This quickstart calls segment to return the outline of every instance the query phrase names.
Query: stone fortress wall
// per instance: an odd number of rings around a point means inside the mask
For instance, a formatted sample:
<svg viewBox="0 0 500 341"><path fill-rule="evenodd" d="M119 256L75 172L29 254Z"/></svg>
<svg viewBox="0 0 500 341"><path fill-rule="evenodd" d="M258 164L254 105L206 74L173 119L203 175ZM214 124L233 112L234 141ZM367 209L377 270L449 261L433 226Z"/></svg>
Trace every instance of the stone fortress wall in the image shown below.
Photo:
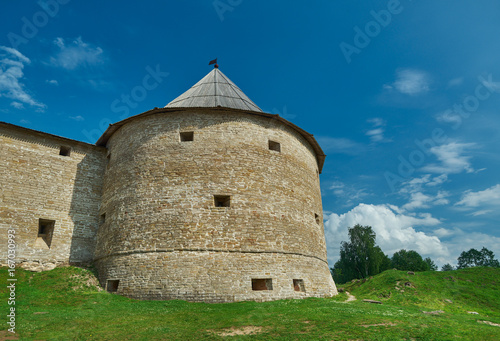
<svg viewBox="0 0 500 341"><path fill-rule="evenodd" d="M61 264L95 264L101 285L111 292L139 299L178 299L209 302L229 302L245 300L263 301L288 298L329 297L337 293L327 262L319 177L325 156L313 136L276 115L265 113L219 70L217 64L213 70L187 91L161 109L157 108L111 125L96 143L92 145L0 122L0 254L2 265L7 262L8 230L16 230L16 262L27 269L46 270Z"/></svg>
<svg viewBox="0 0 500 341"><path fill-rule="evenodd" d="M90 263L93 259L99 215L99 210L106 157L106 149L92 145L0 122L0 181L1 185L0 202L0 257L2 265L7 261L7 231L13 228L16 232L16 260L18 264L35 261L43 266L49 262L53 268L56 264L79 263Z"/></svg>
<svg viewBox="0 0 500 341"><path fill-rule="evenodd" d="M337 293L326 260L318 163L312 146L295 130L272 118L221 109L191 109L187 110L168 110L151 115L136 117L113 133L107 142L108 163L105 175L95 258L102 286L113 287L119 294L142 299L184 299L196 301L225 302L251 299L260 301L273 299L330 296Z"/></svg>

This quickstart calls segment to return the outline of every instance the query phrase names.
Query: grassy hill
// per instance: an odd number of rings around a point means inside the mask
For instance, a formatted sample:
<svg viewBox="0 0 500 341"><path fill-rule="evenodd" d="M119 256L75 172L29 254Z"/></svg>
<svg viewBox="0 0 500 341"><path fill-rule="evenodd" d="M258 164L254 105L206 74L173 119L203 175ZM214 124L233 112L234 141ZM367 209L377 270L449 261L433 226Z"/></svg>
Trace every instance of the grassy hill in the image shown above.
<svg viewBox="0 0 500 341"><path fill-rule="evenodd" d="M409 276L406 272L391 270L369 279L340 286L358 299L348 303L346 293L327 299L285 300L265 303L245 302L226 304L189 303L182 301L139 301L100 291L92 271L69 267L40 273L15 270L18 281L16 304L18 340L385 340L500 340L500 269L476 268L447 272L425 272ZM0 326L0 340L7 336L5 319L8 312L7 291L0 290L0 310L3 322ZM7 272L4 267L0 272L0 282L7 283ZM378 300L383 304L365 303L363 299Z"/></svg>

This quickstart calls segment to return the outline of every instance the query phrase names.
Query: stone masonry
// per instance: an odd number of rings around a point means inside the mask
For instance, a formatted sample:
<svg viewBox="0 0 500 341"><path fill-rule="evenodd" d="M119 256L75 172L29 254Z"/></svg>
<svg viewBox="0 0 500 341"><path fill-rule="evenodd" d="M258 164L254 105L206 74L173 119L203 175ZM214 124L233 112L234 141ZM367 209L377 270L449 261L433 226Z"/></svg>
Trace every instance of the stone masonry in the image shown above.
<svg viewBox="0 0 500 341"><path fill-rule="evenodd" d="M92 145L0 122L0 180L1 186L0 209L0 248L1 262L5 264L7 257L7 230L13 227L16 231L16 263L31 262L62 264L73 263L90 263L93 259L99 215L99 210L106 157L106 149ZM47 237L39 237L40 221L49 223ZM60 155L62 148L69 156ZM49 239L49 246L44 239Z"/></svg>
<svg viewBox="0 0 500 341"><path fill-rule="evenodd" d="M178 299L209 302L229 302L245 300L263 301L288 298L327 297L337 294L327 263L319 176L324 156L312 136L282 118L255 110L242 110L228 98L226 107L169 107L152 110L111 125L95 145L80 142L0 122L0 179L2 184L0 208L0 250L2 264L7 257L7 229L16 229L17 262L47 264L94 263L98 270L100 283L109 291L137 299ZM241 91L229 79L223 92ZM190 100L189 94L181 98L181 105ZM224 75L217 70L215 81ZM244 100L258 108L245 95Z"/></svg>

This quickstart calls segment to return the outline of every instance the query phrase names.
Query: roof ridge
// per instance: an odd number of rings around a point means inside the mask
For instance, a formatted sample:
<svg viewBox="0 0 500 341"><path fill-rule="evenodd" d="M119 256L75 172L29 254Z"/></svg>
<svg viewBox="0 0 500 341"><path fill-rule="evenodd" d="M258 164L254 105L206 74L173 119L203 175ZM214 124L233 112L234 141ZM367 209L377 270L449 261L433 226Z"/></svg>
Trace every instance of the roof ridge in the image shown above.
<svg viewBox="0 0 500 341"><path fill-rule="evenodd" d="M217 93L217 76L218 68L214 68L214 96L215 104L216 108L218 106L217 99L218 94Z"/></svg>

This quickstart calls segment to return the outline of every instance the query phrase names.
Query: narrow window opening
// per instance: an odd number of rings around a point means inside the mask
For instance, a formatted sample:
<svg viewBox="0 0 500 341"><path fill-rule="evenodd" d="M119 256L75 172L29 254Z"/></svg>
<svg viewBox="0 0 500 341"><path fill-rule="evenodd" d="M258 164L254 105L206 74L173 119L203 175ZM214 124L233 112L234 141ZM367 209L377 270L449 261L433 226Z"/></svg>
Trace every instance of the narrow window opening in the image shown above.
<svg viewBox="0 0 500 341"><path fill-rule="evenodd" d="M226 195L214 195L214 206L217 207L230 207L230 196Z"/></svg>
<svg viewBox="0 0 500 341"><path fill-rule="evenodd" d="M180 141L182 142L186 142L193 141L194 139L194 132L192 131L188 132L181 132L180 135Z"/></svg>
<svg viewBox="0 0 500 341"><path fill-rule="evenodd" d="M59 155L64 156L70 156L71 152L71 148L66 146L61 146L60 148Z"/></svg>
<svg viewBox="0 0 500 341"><path fill-rule="evenodd" d="M108 153L107 156L107 161L106 168L109 168L110 166L111 157L111 153Z"/></svg>
<svg viewBox="0 0 500 341"><path fill-rule="evenodd" d="M100 219L100 225L103 225L105 223L106 217L106 213L102 213L104 214L101 214Z"/></svg>
<svg viewBox="0 0 500 341"><path fill-rule="evenodd" d="M269 140L269 150L278 151L276 152L281 152L281 146L279 142Z"/></svg>
<svg viewBox="0 0 500 341"><path fill-rule="evenodd" d="M318 214L315 214L315 220L318 225L320 225L320 218Z"/></svg>
<svg viewBox="0 0 500 341"><path fill-rule="evenodd" d="M107 284L106 289L107 291L113 293L113 292L117 292L120 280L107 280Z"/></svg>
<svg viewBox="0 0 500 341"><path fill-rule="evenodd" d="M252 279L252 290L256 291L269 290L273 290L272 281L273 280L269 278L267 279Z"/></svg>
<svg viewBox="0 0 500 341"><path fill-rule="evenodd" d="M40 248L50 248L51 246L52 239L54 230L55 222L54 220L40 219L39 219L37 239L35 243L37 243L35 245Z"/></svg>
<svg viewBox="0 0 500 341"><path fill-rule="evenodd" d="M293 279L293 283L294 291L301 292L305 292L305 288L303 279Z"/></svg>

